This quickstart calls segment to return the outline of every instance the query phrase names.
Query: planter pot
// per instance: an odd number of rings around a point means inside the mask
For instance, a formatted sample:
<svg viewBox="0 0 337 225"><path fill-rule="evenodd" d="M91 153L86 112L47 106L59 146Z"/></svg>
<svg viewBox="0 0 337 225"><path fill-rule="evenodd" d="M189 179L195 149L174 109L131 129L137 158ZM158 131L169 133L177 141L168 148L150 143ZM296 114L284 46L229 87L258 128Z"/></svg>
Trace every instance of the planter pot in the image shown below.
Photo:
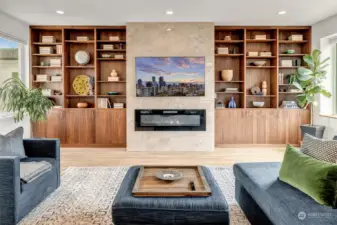
<svg viewBox="0 0 337 225"><path fill-rule="evenodd" d="M301 125L302 139L305 133L306 135L306 133L315 137L320 138L322 139L324 134L325 126L317 125L312 125L306 124L308 125Z"/></svg>
<svg viewBox="0 0 337 225"><path fill-rule="evenodd" d="M221 73L221 77L223 81L232 81L233 77L233 70L222 70Z"/></svg>

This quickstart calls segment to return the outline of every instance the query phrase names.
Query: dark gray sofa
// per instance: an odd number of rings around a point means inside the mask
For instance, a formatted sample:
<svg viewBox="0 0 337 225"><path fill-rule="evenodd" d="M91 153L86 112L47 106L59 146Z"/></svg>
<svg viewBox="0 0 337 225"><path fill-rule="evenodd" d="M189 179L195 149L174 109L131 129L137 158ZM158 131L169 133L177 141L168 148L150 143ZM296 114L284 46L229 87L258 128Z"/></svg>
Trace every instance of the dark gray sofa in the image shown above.
<svg viewBox="0 0 337 225"><path fill-rule="evenodd" d="M252 225L337 225L337 209L333 209L329 207L323 206L317 203L311 198L305 194L278 179L281 163L239 163L234 166L236 197L237 201Z"/></svg>
<svg viewBox="0 0 337 225"><path fill-rule="evenodd" d="M20 160L18 157L0 157L0 225L15 225L26 215L48 196L52 192L60 186L60 144L58 139L28 139L24 141L24 147L27 158L21 160L22 161L46 161L50 162L52 166L51 170L43 174L33 181L29 183L24 183L20 182Z"/></svg>

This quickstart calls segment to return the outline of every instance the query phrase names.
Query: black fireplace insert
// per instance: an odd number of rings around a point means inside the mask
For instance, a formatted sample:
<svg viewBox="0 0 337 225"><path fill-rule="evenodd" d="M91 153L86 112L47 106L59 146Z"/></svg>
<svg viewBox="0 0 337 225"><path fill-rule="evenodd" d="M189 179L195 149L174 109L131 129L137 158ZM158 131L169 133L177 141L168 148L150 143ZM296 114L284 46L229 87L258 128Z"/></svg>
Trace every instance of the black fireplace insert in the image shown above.
<svg viewBox="0 0 337 225"><path fill-rule="evenodd" d="M206 110L192 109L187 110L179 109L164 109L160 110L156 109L136 109L135 112L135 130L138 131L206 131Z"/></svg>

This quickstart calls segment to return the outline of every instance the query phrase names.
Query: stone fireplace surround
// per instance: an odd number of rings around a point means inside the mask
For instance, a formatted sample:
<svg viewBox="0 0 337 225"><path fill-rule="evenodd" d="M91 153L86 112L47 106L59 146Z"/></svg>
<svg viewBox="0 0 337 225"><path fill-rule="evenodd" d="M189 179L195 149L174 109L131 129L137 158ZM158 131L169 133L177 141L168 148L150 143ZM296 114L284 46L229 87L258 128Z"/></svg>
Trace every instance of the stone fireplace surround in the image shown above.
<svg viewBox="0 0 337 225"><path fill-rule="evenodd" d="M127 23L127 96L127 151L214 151L214 42L214 24L205 22L178 23ZM205 57L205 96L201 97L147 97L149 98L136 97L136 90L135 57L150 57L152 56L194 56ZM179 131L141 132L135 131L135 109L202 109L206 110L206 131L190 132L192 131ZM173 31L166 31L169 27Z"/></svg>

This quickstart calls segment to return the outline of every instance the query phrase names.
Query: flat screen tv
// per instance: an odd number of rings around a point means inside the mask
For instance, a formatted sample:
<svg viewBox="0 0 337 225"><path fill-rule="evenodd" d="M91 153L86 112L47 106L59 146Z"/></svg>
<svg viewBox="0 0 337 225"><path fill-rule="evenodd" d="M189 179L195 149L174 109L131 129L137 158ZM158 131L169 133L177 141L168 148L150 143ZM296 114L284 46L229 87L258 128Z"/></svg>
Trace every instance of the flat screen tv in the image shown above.
<svg viewBox="0 0 337 225"><path fill-rule="evenodd" d="M177 96L205 96L205 57L136 57L136 89L137 97L149 97L156 96L154 97Z"/></svg>

